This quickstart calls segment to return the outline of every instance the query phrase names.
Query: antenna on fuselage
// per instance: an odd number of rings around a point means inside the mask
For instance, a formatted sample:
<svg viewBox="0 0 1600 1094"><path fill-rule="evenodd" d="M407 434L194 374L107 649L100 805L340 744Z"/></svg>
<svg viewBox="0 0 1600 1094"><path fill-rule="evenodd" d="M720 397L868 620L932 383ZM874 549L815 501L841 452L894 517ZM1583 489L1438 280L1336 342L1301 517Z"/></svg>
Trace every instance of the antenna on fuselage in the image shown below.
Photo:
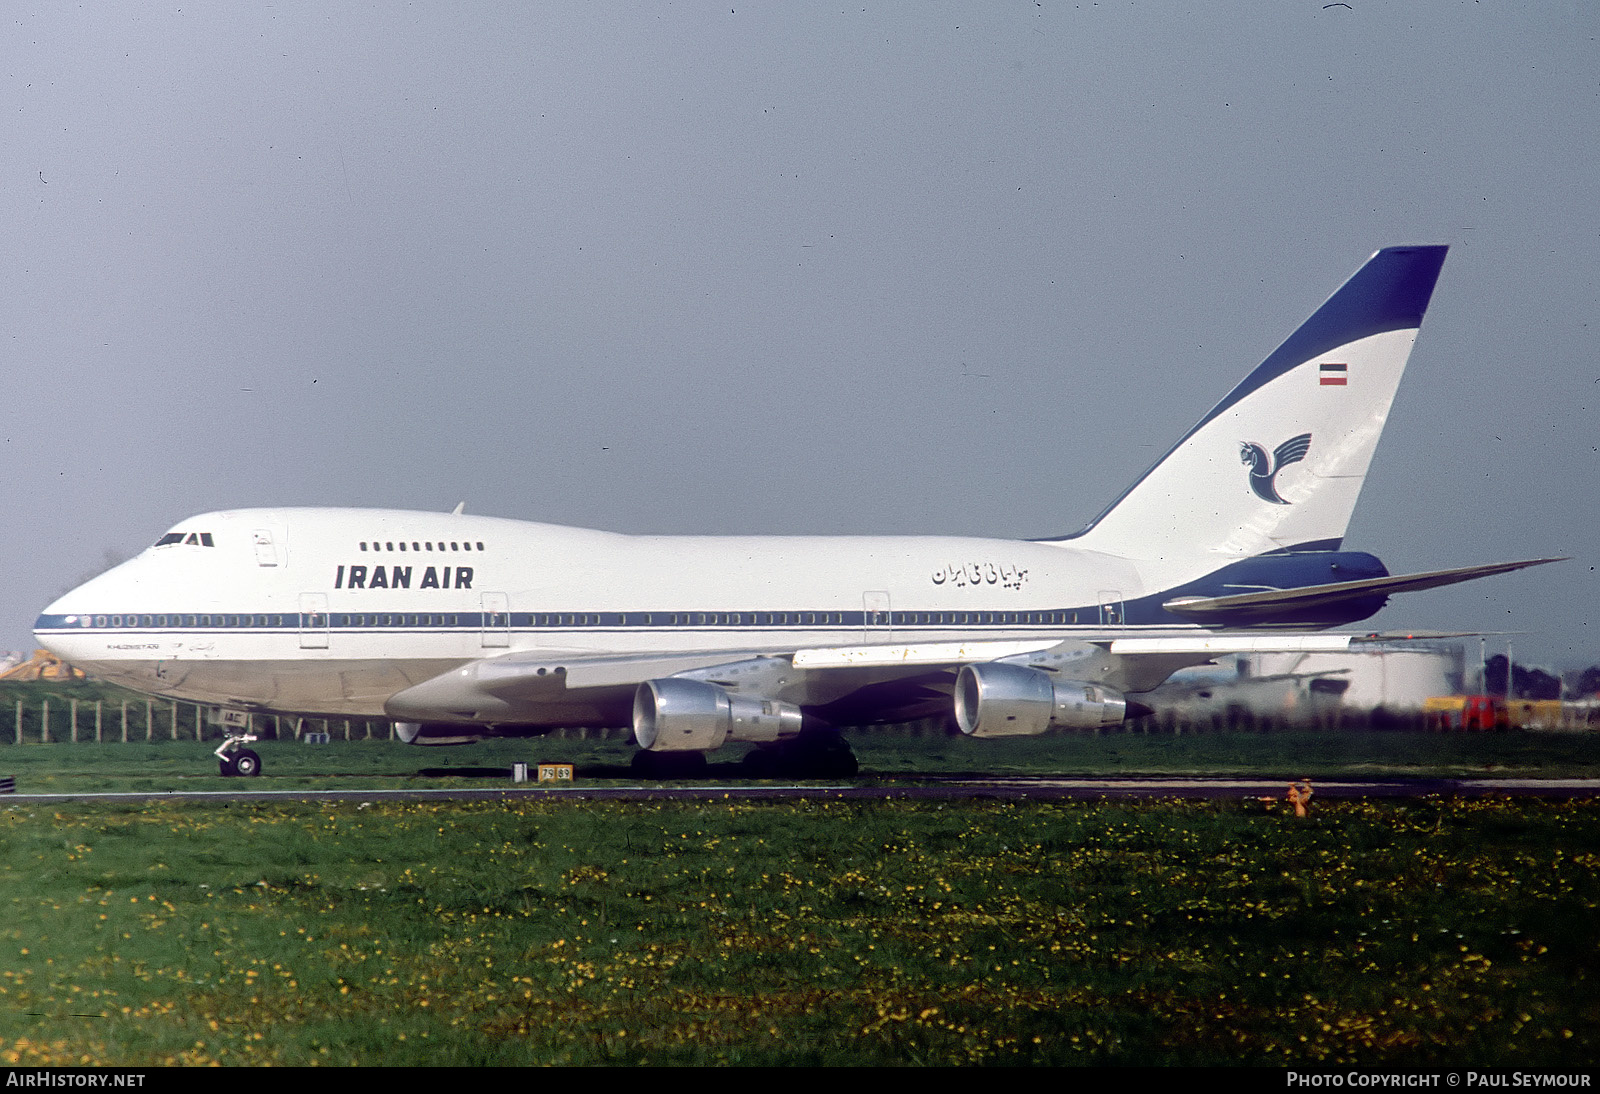
<svg viewBox="0 0 1600 1094"><path fill-rule="evenodd" d="M462 515L464 511L465 503L466 502L462 501L457 504L457 506L451 511L451 515Z"/></svg>

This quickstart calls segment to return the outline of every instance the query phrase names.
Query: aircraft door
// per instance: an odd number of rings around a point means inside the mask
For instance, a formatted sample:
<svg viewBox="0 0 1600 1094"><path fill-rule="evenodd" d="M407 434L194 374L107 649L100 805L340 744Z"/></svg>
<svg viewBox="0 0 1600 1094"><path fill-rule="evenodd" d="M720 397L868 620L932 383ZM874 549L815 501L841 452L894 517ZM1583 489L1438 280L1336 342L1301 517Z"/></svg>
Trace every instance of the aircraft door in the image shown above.
<svg viewBox="0 0 1600 1094"><path fill-rule="evenodd" d="M299 643L301 649L325 649L329 647L329 618L327 610L327 595L320 593L301 593L299 599Z"/></svg>
<svg viewBox="0 0 1600 1094"><path fill-rule="evenodd" d="M1120 590L1101 590L1099 594L1100 610L1100 621L1102 625L1111 626L1121 626L1125 624L1124 606Z"/></svg>
<svg viewBox="0 0 1600 1094"><path fill-rule="evenodd" d="M863 607L864 635L869 640L889 640L892 636L892 618L889 593L885 591L868 591L863 593Z"/></svg>
<svg viewBox="0 0 1600 1094"><path fill-rule="evenodd" d="M481 594L482 618L482 646L486 648L503 648L510 646L510 620L508 594L500 592L485 592Z"/></svg>
<svg viewBox="0 0 1600 1094"><path fill-rule="evenodd" d="M252 535L256 559L259 566L266 567L274 567L278 565L278 556L272 531L268 529L255 529Z"/></svg>

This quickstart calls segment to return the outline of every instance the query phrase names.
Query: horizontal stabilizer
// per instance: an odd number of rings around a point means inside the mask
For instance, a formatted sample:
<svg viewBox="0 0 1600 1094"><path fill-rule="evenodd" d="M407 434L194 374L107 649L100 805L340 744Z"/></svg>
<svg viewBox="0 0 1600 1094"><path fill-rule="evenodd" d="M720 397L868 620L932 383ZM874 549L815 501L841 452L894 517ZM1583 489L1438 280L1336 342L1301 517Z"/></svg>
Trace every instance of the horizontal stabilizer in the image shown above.
<svg viewBox="0 0 1600 1094"><path fill-rule="evenodd" d="M1266 623L1287 612L1319 608L1341 602L1434 588L1557 561L1565 558L1542 558L1324 584L1279 590L1269 590L1214 597L1181 597L1163 604L1167 611L1200 622L1212 622L1223 618L1231 625L1247 625L1254 622Z"/></svg>

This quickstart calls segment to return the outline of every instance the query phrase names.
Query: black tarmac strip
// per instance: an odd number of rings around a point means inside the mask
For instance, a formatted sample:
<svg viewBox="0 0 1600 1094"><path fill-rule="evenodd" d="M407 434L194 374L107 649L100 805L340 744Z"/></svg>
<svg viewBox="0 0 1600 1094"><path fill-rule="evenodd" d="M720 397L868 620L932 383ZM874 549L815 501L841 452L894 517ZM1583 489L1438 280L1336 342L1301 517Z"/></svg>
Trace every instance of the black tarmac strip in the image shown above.
<svg viewBox="0 0 1600 1094"><path fill-rule="evenodd" d="M1089 800L1105 798L1232 799L1246 801L1283 798L1291 780L1167 778L1051 778L938 779L923 777L899 782L877 779L852 782L777 783L773 782L640 784L603 786L515 784L497 787L390 789L155 791L0 795L0 804L50 804L78 802L192 801L196 802L343 801L442 801L509 800L542 797L588 800L777 800L803 798L838 800ZM1525 797L1579 799L1600 796L1600 779L1543 780L1493 779L1396 779L1363 781L1311 780L1316 796L1325 799L1452 797Z"/></svg>

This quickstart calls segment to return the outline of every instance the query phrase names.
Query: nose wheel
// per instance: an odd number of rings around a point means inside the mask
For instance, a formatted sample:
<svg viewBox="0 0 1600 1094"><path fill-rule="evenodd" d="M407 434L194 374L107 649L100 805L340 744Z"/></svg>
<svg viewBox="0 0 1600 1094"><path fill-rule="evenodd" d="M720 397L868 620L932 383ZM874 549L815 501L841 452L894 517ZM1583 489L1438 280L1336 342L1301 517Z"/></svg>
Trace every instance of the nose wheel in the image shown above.
<svg viewBox="0 0 1600 1094"><path fill-rule="evenodd" d="M258 754L244 745L257 740L256 735L246 735L228 736L215 752L219 760L220 772L222 776L255 777L261 773L261 760Z"/></svg>

